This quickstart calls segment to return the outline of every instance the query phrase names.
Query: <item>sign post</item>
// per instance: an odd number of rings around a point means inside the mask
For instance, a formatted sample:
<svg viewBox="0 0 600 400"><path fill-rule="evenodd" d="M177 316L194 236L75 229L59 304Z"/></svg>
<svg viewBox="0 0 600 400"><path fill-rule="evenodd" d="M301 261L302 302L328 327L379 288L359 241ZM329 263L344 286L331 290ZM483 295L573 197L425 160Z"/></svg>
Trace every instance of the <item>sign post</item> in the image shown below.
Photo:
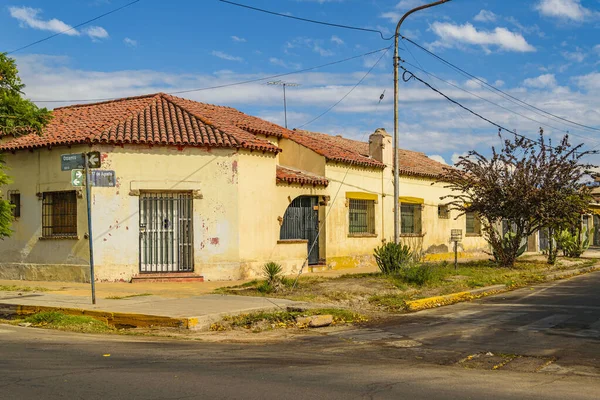
<svg viewBox="0 0 600 400"><path fill-rule="evenodd" d="M451 241L454 242L454 246L455 260L454 259L455 272L457 269L457 260L458 248L458 244L462 239L462 230L460 229L452 229L451 232Z"/></svg>
<svg viewBox="0 0 600 400"><path fill-rule="evenodd" d="M90 255L90 275L92 295L92 304L96 304L95 289L94 259L93 244L92 224L91 205L91 186L90 163L89 165L90 158L88 154L84 154L84 159L86 182L86 198L87 206L88 228L89 251Z"/></svg>

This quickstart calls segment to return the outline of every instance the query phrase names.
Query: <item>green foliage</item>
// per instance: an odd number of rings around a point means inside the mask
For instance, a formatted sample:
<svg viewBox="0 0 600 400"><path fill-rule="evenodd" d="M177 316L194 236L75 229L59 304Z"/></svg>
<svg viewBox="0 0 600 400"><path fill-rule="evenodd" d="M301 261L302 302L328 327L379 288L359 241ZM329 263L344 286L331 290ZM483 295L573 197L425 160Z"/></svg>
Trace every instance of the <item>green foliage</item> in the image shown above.
<svg viewBox="0 0 600 400"><path fill-rule="evenodd" d="M578 258L589 248L591 239L593 236L594 231L593 227L590 231L586 230L575 233L571 232L569 229L565 229L559 232L555 235L555 238L558 248L562 249L564 257Z"/></svg>
<svg viewBox="0 0 600 400"><path fill-rule="evenodd" d="M267 282L271 285L281 280L282 271L283 271L282 267L280 264L273 262L269 262L263 265L263 274L267 280Z"/></svg>
<svg viewBox="0 0 600 400"><path fill-rule="evenodd" d="M416 265L405 268L402 272L402 278L406 283L421 286L431 282L435 277L434 270L432 266L428 264L421 265Z"/></svg>
<svg viewBox="0 0 600 400"><path fill-rule="evenodd" d="M87 316L80 316L68 315L58 312L42 312L30 316L25 319L24 322L30 322L33 326L42 327L79 332L94 333L109 332L115 330L103 322Z"/></svg>
<svg viewBox="0 0 600 400"><path fill-rule="evenodd" d="M398 273L412 261L414 257L413 252L409 246L404 244L396 244L392 242L389 242L375 249L374 254L378 267L383 274L394 274Z"/></svg>
<svg viewBox="0 0 600 400"><path fill-rule="evenodd" d="M22 97L24 85L18 75L18 71L15 60L8 57L4 53L0 53L0 133L5 134L18 135L33 132L41 133L43 128L51 120L51 113L45 108L39 108L32 102Z"/></svg>

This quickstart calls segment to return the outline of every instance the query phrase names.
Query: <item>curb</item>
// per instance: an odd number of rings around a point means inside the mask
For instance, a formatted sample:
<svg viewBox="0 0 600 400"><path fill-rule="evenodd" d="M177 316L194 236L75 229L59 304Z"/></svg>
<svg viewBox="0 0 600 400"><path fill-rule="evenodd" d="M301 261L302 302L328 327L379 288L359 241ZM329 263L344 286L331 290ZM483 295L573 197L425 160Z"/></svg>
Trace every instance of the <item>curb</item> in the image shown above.
<svg viewBox="0 0 600 400"><path fill-rule="evenodd" d="M70 315L87 316L103 321L112 326L145 327L168 327L190 329L194 329L198 324L198 318L190 317L178 318L150 315L130 313L121 313L115 312L56 307L21 305L5 303L0 303L0 314L11 315L26 316L42 312L59 312Z"/></svg>
<svg viewBox="0 0 600 400"><path fill-rule="evenodd" d="M472 290L468 291L460 292L442 296L438 296L414 300L410 301L406 301L406 311L413 312L469 301L480 298L529 286L510 287L504 284L501 284ZM558 272L545 275L544 281L550 281L559 280L593 272L600 270L600 263L593 266Z"/></svg>

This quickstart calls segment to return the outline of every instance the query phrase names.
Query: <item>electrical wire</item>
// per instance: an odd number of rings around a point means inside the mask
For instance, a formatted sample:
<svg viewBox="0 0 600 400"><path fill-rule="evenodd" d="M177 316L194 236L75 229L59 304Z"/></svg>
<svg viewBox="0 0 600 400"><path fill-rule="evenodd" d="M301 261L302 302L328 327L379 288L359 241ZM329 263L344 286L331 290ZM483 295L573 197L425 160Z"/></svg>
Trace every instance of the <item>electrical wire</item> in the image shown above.
<svg viewBox="0 0 600 400"><path fill-rule="evenodd" d="M373 29L356 27L348 25L331 23L327 22L293 16L272 11L239 3L227 0L218 0L221 2L240 7L252 10L286 18L317 24L346 29L360 31L370 32L379 34L383 40L391 40L396 36L385 37L382 31Z"/></svg>
<svg viewBox="0 0 600 400"><path fill-rule="evenodd" d="M480 83L480 85L484 86L490 89L500 96L522 107L528 107L536 111L543 113L546 118L551 117L580 127L586 129L596 131L600 131L600 128L597 128L579 123L559 116L544 110L526 102L494 86L472 74L448 61L412 40L403 36L401 36L403 40L405 40L414 45L443 63L464 75L475 80Z"/></svg>
<svg viewBox="0 0 600 400"><path fill-rule="evenodd" d="M297 127L298 130L314 122L322 117L328 113L338 105L354 91L367 77L380 62L387 53L392 46L389 46L386 50L380 57L371 67L363 77L338 101L322 113L316 117L309 121Z"/></svg>
<svg viewBox="0 0 600 400"><path fill-rule="evenodd" d="M136 0L117 8L98 16L94 18L81 23L67 29L44 38L36 41L29 44L8 52L4 54L11 54L51 39L55 37L76 29L80 27L95 21L99 19L114 13L141 1L142 0Z"/></svg>
<svg viewBox="0 0 600 400"><path fill-rule="evenodd" d="M180 94L201 91L217 89L235 86L264 81L282 77L306 72L327 67L330 66L343 63L388 50L389 48L383 48L340 60L324 64L295 71L268 76L249 80L234 82L232 83L208 87L168 92L166 93L171 95ZM113 97L111 98L81 99L46 100L30 100L36 103L50 103L73 102L91 102L108 101L117 99L121 97Z"/></svg>

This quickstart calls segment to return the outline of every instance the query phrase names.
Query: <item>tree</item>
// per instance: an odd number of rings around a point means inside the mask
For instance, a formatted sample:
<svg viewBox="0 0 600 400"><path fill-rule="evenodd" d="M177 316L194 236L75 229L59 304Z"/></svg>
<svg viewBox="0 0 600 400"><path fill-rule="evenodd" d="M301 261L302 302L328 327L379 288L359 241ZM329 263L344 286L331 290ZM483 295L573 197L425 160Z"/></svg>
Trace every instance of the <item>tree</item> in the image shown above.
<svg viewBox="0 0 600 400"><path fill-rule="evenodd" d="M8 57L4 53L0 53L0 136L12 135L17 136L32 133L41 134L44 127L51 120L51 113L45 108L39 108L32 102L22 97L22 90L25 86L20 80L15 60ZM0 202L0 239L9 236L12 232L10 228L13 218L11 204L3 198ZM6 175L4 162L0 159L0 186L10 183L10 178Z"/></svg>
<svg viewBox="0 0 600 400"><path fill-rule="evenodd" d="M552 146L551 141L545 139L542 129L538 141L515 136L512 140L504 140L500 152L493 148L490 159L475 151L470 151L467 156L461 157L455 168L447 168L440 181L446 182L446 187L452 189L452 194L444 197L451 199L450 206L462 213L475 212L479 216L484 236L490 244L495 261L501 266L512 267L526 244L528 236L543 228L549 228L554 231L576 223L587 209L591 197L588 189L583 182L593 166L582 162L583 157L590 153L580 151L582 145L571 146L566 135L557 146Z"/></svg>

